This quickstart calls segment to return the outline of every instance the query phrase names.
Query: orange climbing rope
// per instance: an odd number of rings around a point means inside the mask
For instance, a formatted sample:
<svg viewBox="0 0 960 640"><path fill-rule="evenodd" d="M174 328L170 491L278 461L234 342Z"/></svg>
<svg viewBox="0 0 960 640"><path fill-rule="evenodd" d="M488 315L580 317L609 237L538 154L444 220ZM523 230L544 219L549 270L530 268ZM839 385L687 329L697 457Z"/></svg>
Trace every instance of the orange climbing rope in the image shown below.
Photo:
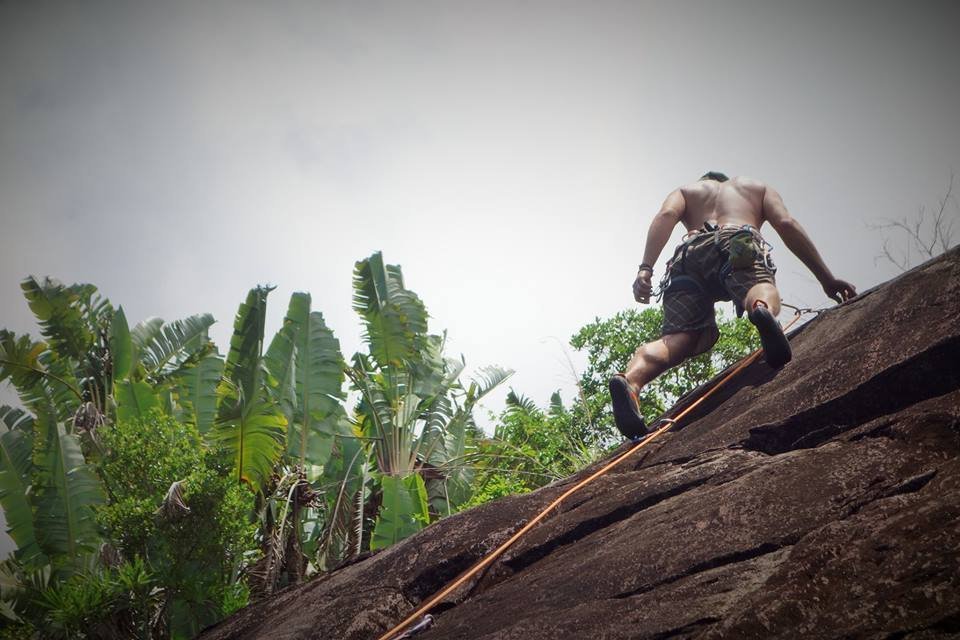
<svg viewBox="0 0 960 640"><path fill-rule="evenodd" d="M426 602L396 626L381 636L377 640L390 640L403 631L412 623L435 606L444 598L495 561L499 557L515 542L541 521L567 498L583 487L607 473L642 448L670 429L746 367L753 363L762 354L762 349L758 349L744 358L728 373L698 399L672 418L662 418L658 421L662 426L618 456L601 468L563 493L508 539ZM783 328L784 333L794 325L807 310L793 307L796 311L793 319Z"/></svg>

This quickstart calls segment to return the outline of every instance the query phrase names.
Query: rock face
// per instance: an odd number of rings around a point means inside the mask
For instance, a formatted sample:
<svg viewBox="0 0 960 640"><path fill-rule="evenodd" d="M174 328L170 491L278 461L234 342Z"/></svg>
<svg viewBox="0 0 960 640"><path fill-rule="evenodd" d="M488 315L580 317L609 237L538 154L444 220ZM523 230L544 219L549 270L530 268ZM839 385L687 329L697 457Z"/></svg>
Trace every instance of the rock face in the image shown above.
<svg viewBox="0 0 960 640"><path fill-rule="evenodd" d="M416 639L701 638L960 638L960 251L955 250L815 318L792 336L794 360L779 372L758 361L676 428L570 498L475 580L433 611L437 623ZM526 495L504 499L441 521L390 549L246 608L203 635L206 640L233 638L377 638L514 532L574 482L595 469Z"/></svg>

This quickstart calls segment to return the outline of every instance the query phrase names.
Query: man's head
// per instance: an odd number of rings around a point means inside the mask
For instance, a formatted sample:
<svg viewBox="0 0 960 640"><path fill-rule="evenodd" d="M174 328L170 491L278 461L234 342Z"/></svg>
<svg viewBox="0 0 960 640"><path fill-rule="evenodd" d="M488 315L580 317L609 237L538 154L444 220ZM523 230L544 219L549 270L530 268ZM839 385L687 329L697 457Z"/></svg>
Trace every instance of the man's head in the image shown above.
<svg viewBox="0 0 960 640"><path fill-rule="evenodd" d="M715 180L720 182L724 182L729 180L728 176L720 172L711 171L701 176L700 180Z"/></svg>

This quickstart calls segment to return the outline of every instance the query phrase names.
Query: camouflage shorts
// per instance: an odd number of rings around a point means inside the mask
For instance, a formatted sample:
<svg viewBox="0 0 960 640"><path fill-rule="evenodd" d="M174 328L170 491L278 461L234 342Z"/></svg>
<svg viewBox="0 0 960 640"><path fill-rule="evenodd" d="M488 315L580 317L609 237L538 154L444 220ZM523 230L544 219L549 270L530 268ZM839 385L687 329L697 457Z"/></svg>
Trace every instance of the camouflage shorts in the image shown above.
<svg viewBox="0 0 960 640"><path fill-rule="evenodd" d="M714 309L714 302L733 300L742 307L747 293L754 285L765 282L775 285L775 267L769 257L766 244L757 232L753 231L754 258L750 263L739 267L730 268L728 257L733 236L744 231L734 228L723 228L716 232L705 232L686 242L685 256L683 244L678 248L668 269L670 282L663 295L663 307L664 317L662 334L711 329L703 337L709 340L708 349L718 335Z"/></svg>

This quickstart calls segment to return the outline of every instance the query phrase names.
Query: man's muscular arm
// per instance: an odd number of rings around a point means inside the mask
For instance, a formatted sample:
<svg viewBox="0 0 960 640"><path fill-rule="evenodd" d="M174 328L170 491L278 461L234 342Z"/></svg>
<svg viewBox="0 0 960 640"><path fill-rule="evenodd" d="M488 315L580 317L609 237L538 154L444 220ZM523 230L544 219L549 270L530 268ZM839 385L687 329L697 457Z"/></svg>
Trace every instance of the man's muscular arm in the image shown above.
<svg viewBox="0 0 960 640"><path fill-rule="evenodd" d="M668 240L674 228L685 212L685 200L679 189L669 195L654 218L648 230L644 255L642 265L649 265L650 269L642 268L638 273L633 286L634 298L641 303L648 304L652 290L652 268Z"/></svg>
<svg viewBox="0 0 960 640"><path fill-rule="evenodd" d="M767 186L763 200L763 214L777 232L786 245L810 270L821 284L827 296L839 303L856 295L856 289L849 283L834 277L811 240L801 225L789 214L778 192Z"/></svg>

